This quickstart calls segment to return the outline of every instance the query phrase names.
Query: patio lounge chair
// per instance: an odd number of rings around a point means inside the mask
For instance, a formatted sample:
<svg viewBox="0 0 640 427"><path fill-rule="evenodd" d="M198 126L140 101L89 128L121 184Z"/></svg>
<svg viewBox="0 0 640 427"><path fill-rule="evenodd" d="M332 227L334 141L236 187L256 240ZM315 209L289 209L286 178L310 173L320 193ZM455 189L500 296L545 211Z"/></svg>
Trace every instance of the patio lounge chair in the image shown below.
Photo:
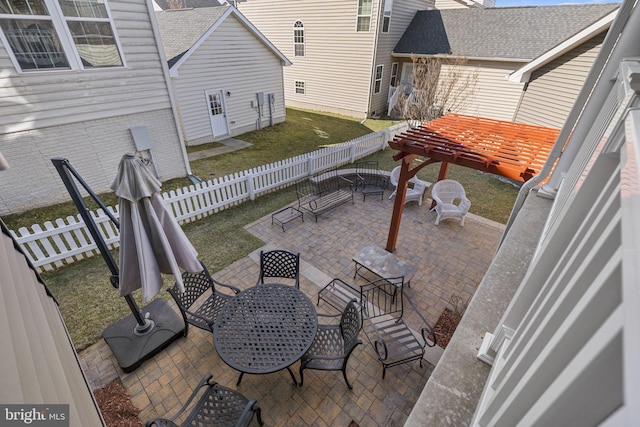
<svg viewBox="0 0 640 427"><path fill-rule="evenodd" d="M437 214L435 225L438 225L441 220L451 218L457 218L460 222L460 226L464 226L464 219L472 203L467 198L464 189L460 183L454 180L448 179L438 181L434 184L431 191L432 197L436 204L433 208Z"/></svg>
<svg viewBox="0 0 640 427"><path fill-rule="evenodd" d="M203 271L199 273L195 273L183 272L182 277L184 284L184 292L181 293L176 283L168 290L179 308L185 323L184 336L187 337L189 324L202 329L212 332L215 320L220 310L229 299L241 291L236 287L218 282L211 277L203 263ZM228 289L233 295L220 292L220 289ZM209 295L200 305L202 295Z"/></svg>
<svg viewBox="0 0 640 427"><path fill-rule="evenodd" d="M268 252L261 251L260 256L260 275L258 280L258 284L265 284L265 278L276 278L293 279L295 287L299 289L300 261L300 255L284 250L273 250Z"/></svg>
<svg viewBox="0 0 640 427"><path fill-rule="evenodd" d="M249 426L255 413L259 425L262 426L261 411L257 404L256 400L250 400L237 391L221 386L217 383L211 381L212 375L208 374L202 379L185 404L171 419L159 418L148 421L145 427L179 427L174 421L184 413L187 408L192 407L189 414L180 426L203 426L207 425L224 426ZM196 403L192 406L192 401L202 392L201 396Z"/></svg>
<svg viewBox="0 0 640 427"><path fill-rule="evenodd" d="M414 175L409 181L405 197L405 204L412 201L417 201L420 207L422 204L424 193L431 183L421 180ZM396 196L397 188L401 167L399 166L392 170L390 177L390 183L394 186L394 190L388 199L390 199Z"/></svg>
<svg viewBox="0 0 640 427"><path fill-rule="evenodd" d="M326 318L340 316L340 322L336 324L319 324L316 336L309 350L302 356L299 370L300 376L300 387L303 383L303 370L307 369L324 370L341 370L349 390L353 388L347 378L346 369L348 360L352 352L362 341L358 339L361 323L357 301L353 299L345 307L341 315L333 315L317 314Z"/></svg>

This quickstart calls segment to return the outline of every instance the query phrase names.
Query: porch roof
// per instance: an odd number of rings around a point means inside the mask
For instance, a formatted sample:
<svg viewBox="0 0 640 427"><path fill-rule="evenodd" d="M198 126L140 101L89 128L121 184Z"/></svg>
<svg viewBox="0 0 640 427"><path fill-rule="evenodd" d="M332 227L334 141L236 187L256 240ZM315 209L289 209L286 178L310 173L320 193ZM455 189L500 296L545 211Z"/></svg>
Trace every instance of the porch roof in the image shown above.
<svg viewBox="0 0 640 427"><path fill-rule="evenodd" d="M396 136L388 144L392 149L399 150L393 157L398 160L408 155L415 155L429 158L431 162L446 162L479 170L523 182L527 181L539 172L547 159L561 129L456 114L448 114Z"/></svg>

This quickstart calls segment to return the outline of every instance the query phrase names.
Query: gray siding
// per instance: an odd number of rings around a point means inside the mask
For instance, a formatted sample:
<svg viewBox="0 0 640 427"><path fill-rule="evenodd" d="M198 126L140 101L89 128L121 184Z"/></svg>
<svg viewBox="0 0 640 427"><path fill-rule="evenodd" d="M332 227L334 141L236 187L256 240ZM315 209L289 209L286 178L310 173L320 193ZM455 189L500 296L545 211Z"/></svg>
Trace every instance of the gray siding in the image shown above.
<svg viewBox="0 0 640 427"><path fill-rule="evenodd" d="M232 15L231 15L208 37L178 69L178 77L173 78L176 96L186 142L190 144L197 139L199 143L209 142L213 140L213 136L205 94L206 90L221 90L230 92L231 96L225 95L225 105L230 134L222 138L236 135L257 128L258 110L251 106L251 101L256 99L256 92L275 93L274 122L282 122L285 116L282 61ZM262 116L263 127L269 124L268 106Z"/></svg>
<svg viewBox="0 0 640 427"><path fill-rule="evenodd" d="M515 120L517 122L526 123L543 126L561 128L567 117L601 47L605 33L594 37L576 48L537 70L532 75Z"/></svg>
<svg viewBox="0 0 640 427"><path fill-rule="evenodd" d="M127 67L80 71L32 72L19 74L14 67L4 46L0 46L0 66L4 71L0 77L0 103L3 107L3 112L0 116L0 133L2 134L84 121L170 108L168 92L162 71L160 59L145 2L140 0L121 0L109 2L117 33L123 50L122 55Z"/></svg>
<svg viewBox="0 0 640 427"><path fill-rule="evenodd" d="M385 114L387 110L387 103L391 72L391 65L395 62L400 62L400 60L391 56L391 53L405 31L417 11L426 9L433 6L433 0L403 0L405 1L394 0L393 6L390 29L388 33L382 33L382 19L380 25L375 59L371 73L371 91L370 114ZM381 91L379 94L374 94L373 82L375 78L375 69L376 65L383 65L384 67ZM400 78L400 68L398 71L398 78Z"/></svg>
<svg viewBox="0 0 640 427"><path fill-rule="evenodd" d="M69 404L68 424L72 426L103 426L104 422L81 369L77 356L56 303L47 293L45 288L28 264L24 255L16 250L15 245L3 225L0 234L0 277L0 318L3 326L0 330L0 338L3 344L0 348L0 359L3 365L0 398L3 404L25 404L25 410L31 405Z"/></svg>
<svg viewBox="0 0 640 427"><path fill-rule="evenodd" d="M276 2L268 0L250 0L239 3L239 10L294 64L284 69L285 104L295 107L345 114L356 117L364 117L368 109L369 93L377 20L380 5L378 1L374 1L370 32L356 32L357 0L302 1L298 0L283 0ZM305 37L305 57L294 57L293 44L293 24L299 20L304 23ZM295 93L294 81L304 81L307 89L304 95Z"/></svg>

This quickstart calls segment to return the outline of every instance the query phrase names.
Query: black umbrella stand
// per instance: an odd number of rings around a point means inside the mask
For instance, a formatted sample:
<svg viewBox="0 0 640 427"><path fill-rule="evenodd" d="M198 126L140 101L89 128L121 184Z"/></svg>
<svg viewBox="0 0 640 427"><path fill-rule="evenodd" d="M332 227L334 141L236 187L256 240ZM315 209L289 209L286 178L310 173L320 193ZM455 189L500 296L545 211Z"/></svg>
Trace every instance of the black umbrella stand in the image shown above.
<svg viewBox="0 0 640 427"><path fill-rule="evenodd" d="M183 335L184 329L184 322L165 300L159 297L140 310L131 295L124 296L132 314L106 328L103 332L103 337L116 357L120 366L124 372L130 372L136 369L144 362L165 348L176 339ZM87 191L92 198L103 210L114 224L119 228L119 222L78 173L65 158L53 158L52 161L111 273L110 281L115 288L119 288L119 270L102 236L81 195L75 180Z"/></svg>

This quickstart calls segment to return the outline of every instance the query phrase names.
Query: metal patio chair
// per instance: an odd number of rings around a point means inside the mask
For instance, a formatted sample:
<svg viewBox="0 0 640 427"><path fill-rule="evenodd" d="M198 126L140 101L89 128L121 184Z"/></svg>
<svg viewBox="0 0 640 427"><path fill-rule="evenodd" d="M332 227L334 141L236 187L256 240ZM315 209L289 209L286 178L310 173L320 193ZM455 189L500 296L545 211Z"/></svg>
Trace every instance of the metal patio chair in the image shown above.
<svg viewBox="0 0 640 427"><path fill-rule="evenodd" d="M366 161L362 162L356 163L356 181L355 179L356 188L362 192L364 201L368 195L380 195L381 201L388 186L389 181L388 177L379 170L377 161Z"/></svg>
<svg viewBox="0 0 640 427"><path fill-rule="evenodd" d="M159 418L148 421L146 427L210 426L233 426L237 427L249 426L255 414L259 425L262 426L261 410L257 405L256 400L250 400L237 391L221 386L217 383L211 381L212 375L208 373L200 382L184 405L171 419ZM188 415L181 424L174 423L190 406L191 408ZM193 406L192 401L201 393L200 397Z"/></svg>
<svg viewBox="0 0 640 427"><path fill-rule="evenodd" d="M432 197L436 204L433 208L437 214L435 225L438 225L441 220L451 218L457 218L460 222L460 226L464 226L465 215L468 213L471 203L466 196L465 191L461 184L455 180L447 179L438 181L434 184L431 191Z"/></svg>
<svg viewBox="0 0 640 427"><path fill-rule="evenodd" d="M300 253L296 254L285 250L274 250L270 251L261 251L260 256L260 275L258 280L258 284L265 284L265 278L281 278L293 280L296 288L299 289L300 261Z"/></svg>
<svg viewBox="0 0 640 427"><path fill-rule="evenodd" d="M430 183L422 180L414 176L409 181L406 192L405 199L405 204L412 201L417 201L419 206L422 206L423 196ZM400 175L401 167L399 166L392 170L390 177L390 182L395 189L389 197L390 199L396 196L399 177Z"/></svg>
<svg viewBox="0 0 640 427"><path fill-rule="evenodd" d="M187 337L189 324L202 329L212 332L215 320L220 310L226 302L240 292L239 288L216 281L212 278L202 262L203 271L199 273L195 273L183 272L182 277L184 285L184 292L180 292L177 284L175 284L168 290L176 303L183 317L185 323L184 336ZM219 290L226 289L230 293L224 293Z"/></svg>
<svg viewBox="0 0 640 427"><path fill-rule="evenodd" d="M316 336L309 350L302 356L299 370L300 376L300 387L303 383L303 373L304 369L327 370L342 370L345 382L350 390L354 387L348 381L346 370L348 359L357 345L362 344L358 337L361 326L361 322L357 300L353 298L347 305L341 314L333 315L318 314L319 317L332 318L340 317L340 322L336 324L319 324Z"/></svg>

